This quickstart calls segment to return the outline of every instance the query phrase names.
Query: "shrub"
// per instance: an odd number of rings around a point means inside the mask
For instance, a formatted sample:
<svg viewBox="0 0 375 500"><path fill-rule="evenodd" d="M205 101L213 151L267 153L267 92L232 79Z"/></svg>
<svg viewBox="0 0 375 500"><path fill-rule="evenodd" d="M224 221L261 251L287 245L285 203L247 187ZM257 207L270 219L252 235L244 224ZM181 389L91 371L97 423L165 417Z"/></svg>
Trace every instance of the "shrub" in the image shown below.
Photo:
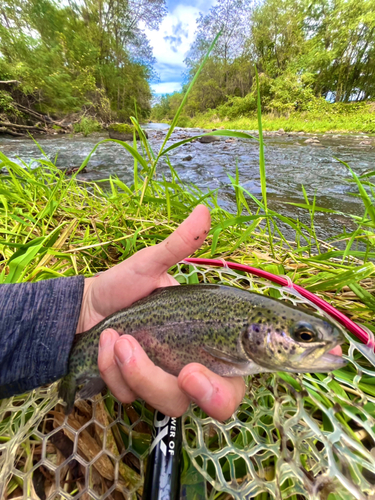
<svg viewBox="0 0 375 500"><path fill-rule="evenodd" d="M95 119L88 117L83 117L80 121L79 123L74 124L74 132L78 133L82 133L85 137L94 132L102 131L102 127L99 122Z"/></svg>

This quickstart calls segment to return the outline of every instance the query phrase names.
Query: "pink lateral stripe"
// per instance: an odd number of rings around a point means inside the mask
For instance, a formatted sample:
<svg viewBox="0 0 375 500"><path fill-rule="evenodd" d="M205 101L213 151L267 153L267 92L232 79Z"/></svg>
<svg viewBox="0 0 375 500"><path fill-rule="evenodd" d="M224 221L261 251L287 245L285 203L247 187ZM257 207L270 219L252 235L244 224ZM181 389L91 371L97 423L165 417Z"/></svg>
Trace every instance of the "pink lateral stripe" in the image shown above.
<svg viewBox="0 0 375 500"><path fill-rule="evenodd" d="M299 285L293 284L294 289L300 293L301 295L315 304L334 318L361 341L367 345L369 342L369 337L366 331L324 300L300 286ZM269 280L283 286L288 286L288 280L283 277L275 275L263 270L251 267L247 265L214 259L194 258L186 258L183 262L200 265L207 265L223 267L227 267L234 270L243 271Z"/></svg>

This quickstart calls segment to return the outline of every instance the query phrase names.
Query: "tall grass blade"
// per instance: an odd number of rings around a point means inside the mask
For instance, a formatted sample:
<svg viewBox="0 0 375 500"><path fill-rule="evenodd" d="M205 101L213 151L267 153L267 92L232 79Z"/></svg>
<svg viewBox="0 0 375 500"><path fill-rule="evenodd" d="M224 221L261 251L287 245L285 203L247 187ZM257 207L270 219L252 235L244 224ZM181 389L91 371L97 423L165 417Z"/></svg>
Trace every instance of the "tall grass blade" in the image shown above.
<svg viewBox="0 0 375 500"><path fill-rule="evenodd" d="M165 145L169 139L175 128L179 117L190 93L204 66L205 66L207 60L217 41L221 34L221 30L216 36L210 46L205 56L189 86L176 113L173 119L160 150L158 157L159 158L163 152Z"/></svg>
<svg viewBox="0 0 375 500"><path fill-rule="evenodd" d="M259 80L258 71L255 65L255 70L257 89L257 112L258 120L259 142L259 163L260 173L261 189L265 212L267 217L267 226L269 237L269 241L272 254L274 255L272 236L270 224L270 221L268 217L267 196L266 181L265 159L264 152L264 145L263 136L262 121L261 100Z"/></svg>
<svg viewBox="0 0 375 500"><path fill-rule="evenodd" d="M369 196L363 186L359 178L358 177L347 163L341 160L339 160L342 164L346 166L351 173L355 182L356 182L359 192L366 209L367 209L369 215L373 224L374 229L375 227L375 207Z"/></svg>

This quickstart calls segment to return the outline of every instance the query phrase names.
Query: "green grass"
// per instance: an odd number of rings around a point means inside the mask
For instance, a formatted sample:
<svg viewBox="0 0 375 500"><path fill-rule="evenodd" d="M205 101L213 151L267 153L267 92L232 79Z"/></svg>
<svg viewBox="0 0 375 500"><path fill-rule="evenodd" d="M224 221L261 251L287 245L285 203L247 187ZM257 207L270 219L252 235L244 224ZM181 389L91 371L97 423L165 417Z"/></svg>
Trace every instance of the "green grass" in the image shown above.
<svg viewBox="0 0 375 500"><path fill-rule="evenodd" d="M356 114L339 115L327 112L319 113L293 113L288 116L279 116L272 114L262 114L263 128L266 131L276 131L282 128L287 132L297 132L302 131L306 133L357 133L362 132L368 134L375 134L375 113L364 112L360 112ZM185 116L181 117L181 126L186 127L197 127L207 129L223 127L235 130L258 130L258 122L256 113L231 119L226 117L221 117L213 111L198 115L192 119Z"/></svg>

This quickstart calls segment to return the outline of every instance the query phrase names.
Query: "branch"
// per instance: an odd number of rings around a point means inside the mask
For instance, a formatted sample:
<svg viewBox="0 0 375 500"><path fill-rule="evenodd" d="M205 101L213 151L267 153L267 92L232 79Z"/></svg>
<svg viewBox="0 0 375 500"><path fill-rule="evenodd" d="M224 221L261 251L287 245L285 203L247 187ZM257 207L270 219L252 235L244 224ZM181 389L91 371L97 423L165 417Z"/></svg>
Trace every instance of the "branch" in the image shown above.
<svg viewBox="0 0 375 500"><path fill-rule="evenodd" d="M42 128L40 128L36 126L31 126L15 124L8 122L1 122L0 120L0 127L8 127L22 129L32 130L36 130L42 132L46 132L46 130Z"/></svg>
<svg viewBox="0 0 375 500"><path fill-rule="evenodd" d="M8 85L15 84L15 85L19 85L21 82L17 80L9 80L7 81L0 81L0 84Z"/></svg>
<svg viewBox="0 0 375 500"><path fill-rule="evenodd" d="M13 105L14 106L22 112L29 115L34 117L44 122L44 123L53 124L60 126L61 128L68 129L69 127L68 125L64 125L59 122L56 121L45 115L43 115L22 105L18 103L14 102Z"/></svg>
<svg viewBox="0 0 375 500"><path fill-rule="evenodd" d="M0 133L7 134L15 136L25 137L23 136L25 135L8 129L5 127L0 127Z"/></svg>

